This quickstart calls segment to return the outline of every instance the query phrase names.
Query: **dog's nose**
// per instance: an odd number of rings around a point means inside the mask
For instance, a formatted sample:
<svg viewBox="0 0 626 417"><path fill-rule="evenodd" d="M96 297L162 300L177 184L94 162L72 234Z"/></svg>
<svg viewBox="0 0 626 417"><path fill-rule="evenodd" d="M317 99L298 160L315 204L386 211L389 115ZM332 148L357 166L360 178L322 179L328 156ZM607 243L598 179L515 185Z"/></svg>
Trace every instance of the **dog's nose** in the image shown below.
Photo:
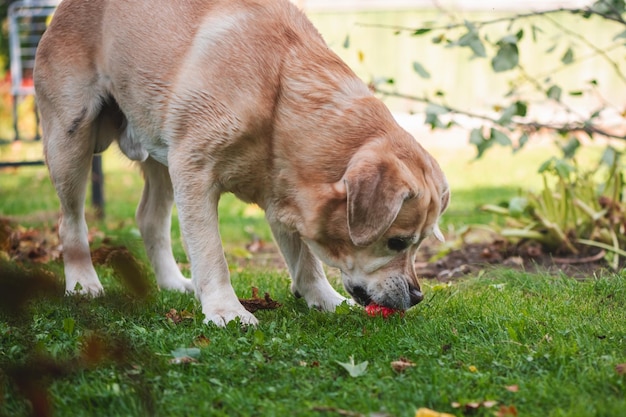
<svg viewBox="0 0 626 417"><path fill-rule="evenodd" d="M413 306L423 301L424 296L423 295L419 288L412 285L409 285L409 290L410 302L411 306Z"/></svg>

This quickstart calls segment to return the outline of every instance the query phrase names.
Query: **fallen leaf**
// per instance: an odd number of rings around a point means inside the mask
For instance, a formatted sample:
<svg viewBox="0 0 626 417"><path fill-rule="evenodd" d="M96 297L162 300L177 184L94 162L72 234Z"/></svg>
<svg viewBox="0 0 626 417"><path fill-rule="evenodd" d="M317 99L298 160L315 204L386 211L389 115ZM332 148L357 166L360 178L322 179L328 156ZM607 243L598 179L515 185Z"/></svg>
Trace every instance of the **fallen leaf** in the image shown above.
<svg viewBox="0 0 626 417"><path fill-rule="evenodd" d="M182 321L182 317L179 315L177 310L172 308L170 311L165 314L165 317L174 324L178 324Z"/></svg>
<svg viewBox="0 0 626 417"><path fill-rule="evenodd" d="M508 386L505 386L505 389L511 392L518 392L519 390L519 386L517 385L512 385Z"/></svg>
<svg viewBox="0 0 626 417"><path fill-rule="evenodd" d="M405 358L401 357L399 360L391 362L391 366L394 371L401 373L405 371L408 368L415 366L416 364L409 360Z"/></svg>
<svg viewBox="0 0 626 417"><path fill-rule="evenodd" d="M456 416L447 413L443 413L433 410L426 408L419 408L416 412L415 417L454 417Z"/></svg>
<svg viewBox="0 0 626 417"><path fill-rule="evenodd" d="M200 348L208 347L211 342L210 339L206 337L207 336L201 334L197 337L196 337L194 341L194 345Z"/></svg>
<svg viewBox="0 0 626 417"><path fill-rule="evenodd" d="M626 373L626 363L624 363L616 365L615 369L618 375L625 375Z"/></svg>
<svg viewBox="0 0 626 417"><path fill-rule="evenodd" d="M499 409L495 414L496 417L517 417L518 413L516 407L512 405L508 406L501 405Z"/></svg>
<svg viewBox="0 0 626 417"><path fill-rule="evenodd" d="M368 362L366 361L356 364L354 361L354 357L350 356L350 362L345 362L335 361L349 373L351 377L358 377L364 375L368 366Z"/></svg>
<svg viewBox="0 0 626 417"><path fill-rule="evenodd" d="M173 358L169 360L171 364L185 364L198 362L198 358L200 357L200 349L196 348L179 348L171 352Z"/></svg>
<svg viewBox="0 0 626 417"><path fill-rule="evenodd" d="M276 301L271 298L269 293L265 292L264 298L260 298L258 295L258 288L252 286L252 297L248 299L239 299L239 300L246 310L253 313L261 309L277 309L283 305Z"/></svg>
<svg viewBox="0 0 626 417"><path fill-rule="evenodd" d="M472 365L471 364L468 368L470 372L474 373L478 371L477 367Z"/></svg>

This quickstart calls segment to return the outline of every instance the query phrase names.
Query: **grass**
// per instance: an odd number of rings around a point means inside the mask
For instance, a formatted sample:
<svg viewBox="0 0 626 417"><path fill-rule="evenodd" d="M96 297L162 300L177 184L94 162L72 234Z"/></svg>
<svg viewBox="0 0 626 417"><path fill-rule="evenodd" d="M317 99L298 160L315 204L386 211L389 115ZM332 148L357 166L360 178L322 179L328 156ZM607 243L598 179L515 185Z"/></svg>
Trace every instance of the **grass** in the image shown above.
<svg viewBox="0 0 626 417"><path fill-rule="evenodd" d="M242 328L234 322L225 329L204 325L198 302L190 295L155 290L140 298L126 291L110 268L97 267L108 294L98 299L52 296L32 300L24 311L6 307L18 298L6 288L23 288L39 274L6 261L0 267L0 298L6 302L0 310L0 416L34 415L50 406L58 416L180 416L191 415L232 416L327 416L381 413L398 417L415 415L416 408L425 407L457 415L493 416L503 406L512 406L522 416L617 416L626 408L626 378L616 367L626 362L626 273L610 274L582 281L496 268L448 286L426 281L426 300L402 317L386 319L367 317L361 308L341 308L335 315L314 311L289 294L289 279L284 271L246 268L231 264L232 282L239 296L248 297L253 285L283 304L280 309L256 312L261 324L255 328ZM31 227L47 227L56 222L58 204L43 167L1 172L0 215L10 216ZM107 204L107 221L95 224L107 235L125 242L145 260L132 218L141 182L132 167L110 152L105 160ZM462 161L444 161L455 196L446 224L452 228L465 223L476 205L517 192L503 183L496 158L472 166L484 181L472 183ZM260 212L226 196L219 209L227 252L243 247L253 233L269 240L269 233ZM347 363L352 357L356 365L367 363L366 369L354 378L338 362ZM391 362L403 358L416 364L401 373L392 370ZM173 309L184 314L177 325L165 315ZM493 409L482 406L473 411L466 404L497 401ZM195 360L190 363L171 363L181 352ZM55 262L45 267L60 278L62 266ZM179 240L175 239L177 258L185 260ZM332 285L343 291L335 278ZM530 172L536 168L527 161Z"/></svg>
<svg viewBox="0 0 626 417"><path fill-rule="evenodd" d="M46 370L33 359L42 353L57 361L74 365L68 373L51 380L50 391L56 415L160 415L219 415L230 416L337 415L330 411L321 413L318 408L366 413L383 411L396 416L412 416L419 406L464 415L450 404L492 400L507 406L513 405L523 416L618 416L625 406L625 377L616 373L615 366L625 361L626 280L623 275L580 282L558 278L507 271L492 271L481 277L447 287L430 288L428 300L402 318L370 318L359 309L347 309L335 315L311 311L288 294L288 277L282 273L246 271L234 274L233 280L239 294L247 292L252 281L284 304L279 310L256 313L262 323L255 329L243 329L234 323L224 330L202 324L199 306L191 297L170 292L155 293L143 302L115 289L102 299L67 298L61 302L38 302L19 326L6 321L1 327L2 366L22 366L41 375ZM0 415L26 415L28 408L15 388L3 377L4 404L0 405ZM85 365L85 343L96 335L102 341L102 358L92 367ZM173 350L200 346L197 363L171 364ZM336 362L348 362L351 356L356 363L369 362L364 374L353 378ZM189 312L189 317L176 326L164 316L171 308ZM404 357L417 365L401 373L394 372L389 363ZM493 410L479 409L476 415L492 415ZM506 390L517 385L517 393Z"/></svg>

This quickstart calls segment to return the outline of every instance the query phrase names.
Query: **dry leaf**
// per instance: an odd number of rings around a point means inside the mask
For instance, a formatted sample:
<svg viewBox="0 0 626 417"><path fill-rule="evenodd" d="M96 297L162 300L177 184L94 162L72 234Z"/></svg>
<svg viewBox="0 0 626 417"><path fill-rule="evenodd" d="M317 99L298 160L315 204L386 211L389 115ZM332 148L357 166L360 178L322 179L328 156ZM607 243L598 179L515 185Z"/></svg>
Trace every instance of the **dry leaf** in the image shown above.
<svg viewBox="0 0 626 417"><path fill-rule="evenodd" d="M426 408L419 408L416 412L415 417L456 417L452 415L447 413L443 413L433 410Z"/></svg>
<svg viewBox="0 0 626 417"><path fill-rule="evenodd" d="M194 345L200 348L207 347L211 343L210 339L205 336L201 334L197 337L196 337L194 341Z"/></svg>
<svg viewBox="0 0 626 417"><path fill-rule="evenodd" d="M258 288L252 286L252 297L248 299L238 299L241 303L249 312L253 313L261 309L275 309L280 308L281 304L271 298L269 293L265 292L264 298L260 298L258 295Z"/></svg>
<svg viewBox="0 0 626 417"><path fill-rule="evenodd" d="M622 363L617 365L616 365L615 369L618 375L625 375L626 373L626 363Z"/></svg>
<svg viewBox="0 0 626 417"><path fill-rule="evenodd" d="M519 386L517 385L512 385L508 386L505 386L505 389L511 392L518 392L519 390Z"/></svg>
<svg viewBox="0 0 626 417"><path fill-rule="evenodd" d="M408 368L415 366L415 363L405 358L401 357L399 360L391 362L391 366L394 371L401 373L405 371Z"/></svg>
<svg viewBox="0 0 626 417"><path fill-rule="evenodd" d="M496 417L517 417L518 413L516 407L512 405L508 406L501 405L500 408L495 414Z"/></svg>
<svg viewBox="0 0 626 417"><path fill-rule="evenodd" d="M174 324L178 324L182 321L182 317L178 314L177 310L172 308L170 311L165 314L165 317Z"/></svg>

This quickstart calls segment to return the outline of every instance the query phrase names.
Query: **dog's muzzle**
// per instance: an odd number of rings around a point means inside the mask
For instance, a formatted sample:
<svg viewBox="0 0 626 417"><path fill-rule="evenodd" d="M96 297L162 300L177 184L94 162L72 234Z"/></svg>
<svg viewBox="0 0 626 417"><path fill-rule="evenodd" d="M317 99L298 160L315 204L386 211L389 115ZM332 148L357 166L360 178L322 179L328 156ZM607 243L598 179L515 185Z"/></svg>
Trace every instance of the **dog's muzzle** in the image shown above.
<svg viewBox="0 0 626 417"><path fill-rule="evenodd" d="M393 309L405 310L423 301L424 297L419 287L407 283L406 279L399 277L391 277L386 280L382 286L383 291L371 295L363 286L346 287L347 291L358 304L365 306L373 303Z"/></svg>

